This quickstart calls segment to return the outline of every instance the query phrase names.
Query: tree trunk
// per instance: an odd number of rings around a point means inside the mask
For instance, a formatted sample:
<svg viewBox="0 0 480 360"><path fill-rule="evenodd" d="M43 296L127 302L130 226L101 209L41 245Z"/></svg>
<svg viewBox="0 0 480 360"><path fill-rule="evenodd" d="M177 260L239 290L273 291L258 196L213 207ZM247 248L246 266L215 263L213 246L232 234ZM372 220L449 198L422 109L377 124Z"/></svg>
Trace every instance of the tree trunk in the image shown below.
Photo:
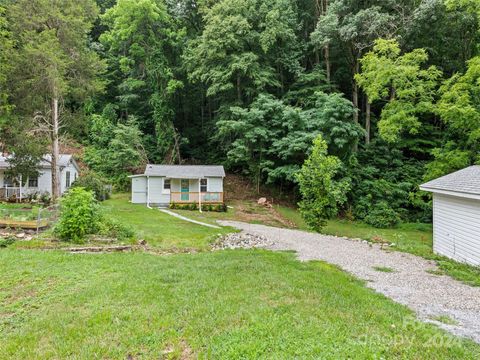
<svg viewBox="0 0 480 360"><path fill-rule="evenodd" d="M324 56L326 68L326 78L327 82L330 82L331 78L331 68L330 59L329 46L327 43L324 48Z"/></svg>
<svg viewBox="0 0 480 360"><path fill-rule="evenodd" d="M371 105L369 100L367 96L365 96L366 98L365 120L365 132L366 130L365 137L365 143L368 145L370 142L370 138L371 118Z"/></svg>
<svg viewBox="0 0 480 360"><path fill-rule="evenodd" d="M241 84L241 79L240 75L237 75L237 85L236 83L237 91L237 98L240 105L242 103Z"/></svg>
<svg viewBox="0 0 480 360"><path fill-rule="evenodd" d="M358 57L356 57L354 61L355 61L352 78L352 101L354 108L353 120L357 125L359 122L359 107L358 109L359 101L358 97L359 95L358 86L354 78L354 77L359 71L359 64ZM353 145L353 150L355 153L358 149L358 142L356 141Z"/></svg>
<svg viewBox="0 0 480 360"><path fill-rule="evenodd" d="M52 146L51 162L52 184L52 202L55 203L60 195L59 186L59 171L58 167L59 149L59 125L58 102L58 98L54 97L52 105L52 130L51 134Z"/></svg>
<svg viewBox="0 0 480 360"><path fill-rule="evenodd" d="M331 70L330 57L329 44L326 44L324 48L324 57L326 68L326 76L327 82L330 82L331 76ZM328 0L324 0L322 8L323 14L325 16L328 9Z"/></svg>

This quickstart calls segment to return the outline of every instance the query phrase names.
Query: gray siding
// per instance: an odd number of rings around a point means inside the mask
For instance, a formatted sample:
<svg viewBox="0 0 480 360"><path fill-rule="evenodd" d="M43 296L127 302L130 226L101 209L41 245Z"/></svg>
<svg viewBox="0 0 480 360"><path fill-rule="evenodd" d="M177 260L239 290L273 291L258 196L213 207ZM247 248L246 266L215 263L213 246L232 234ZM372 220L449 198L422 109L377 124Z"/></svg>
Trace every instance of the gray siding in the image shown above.
<svg viewBox="0 0 480 360"><path fill-rule="evenodd" d="M133 178L132 179L132 197L131 199L132 203L146 203L147 199L146 195L147 191L147 187L146 189L147 184L146 177L135 177Z"/></svg>
<svg viewBox="0 0 480 360"><path fill-rule="evenodd" d="M162 205L169 204L170 200L170 192L164 192L163 188L163 184L164 178L156 177L149 177L149 189L150 198L149 200L151 204Z"/></svg>
<svg viewBox="0 0 480 360"><path fill-rule="evenodd" d="M474 265L480 265L480 201L469 199L438 194L433 194L433 227L434 243L433 248L434 252L443 255L461 262L465 262Z"/></svg>
<svg viewBox="0 0 480 360"><path fill-rule="evenodd" d="M207 184L207 188L209 192L223 192L223 178L219 177L209 177L208 180Z"/></svg>

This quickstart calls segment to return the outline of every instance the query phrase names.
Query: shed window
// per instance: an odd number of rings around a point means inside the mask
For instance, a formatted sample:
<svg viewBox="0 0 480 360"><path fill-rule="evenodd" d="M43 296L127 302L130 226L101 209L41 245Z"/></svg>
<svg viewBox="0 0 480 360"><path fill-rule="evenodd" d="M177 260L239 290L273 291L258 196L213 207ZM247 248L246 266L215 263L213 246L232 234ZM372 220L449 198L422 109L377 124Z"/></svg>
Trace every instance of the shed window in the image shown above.
<svg viewBox="0 0 480 360"><path fill-rule="evenodd" d="M69 170L68 172L67 170L66 175L66 188L69 188L71 183L70 176L71 175Z"/></svg>
<svg viewBox="0 0 480 360"><path fill-rule="evenodd" d="M164 179L163 186L163 188L165 192L169 192L171 188L171 179Z"/></svg>
<svg viewBox="0 0 480 360"><path fill-rule="evenodd" d="M38 177L29 177L28 182L28 187L30 187L34 188L38 187Z"/></svg>
<svg viewBox="0 0 480 360"><path fill-rule="evenodd" d="M201 179L200 182L200 191L203 192L207 192L207 179Z"/></svg>

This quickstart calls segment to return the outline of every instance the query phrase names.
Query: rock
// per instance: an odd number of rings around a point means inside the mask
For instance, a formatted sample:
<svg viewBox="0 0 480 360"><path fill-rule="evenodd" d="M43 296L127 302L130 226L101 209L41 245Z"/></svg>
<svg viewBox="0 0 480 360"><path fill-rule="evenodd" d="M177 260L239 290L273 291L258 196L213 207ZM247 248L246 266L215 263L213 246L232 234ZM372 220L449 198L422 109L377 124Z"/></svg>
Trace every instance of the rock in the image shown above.
<svg viewBox="0 0 480 360"><path fill-rule="evenodd" d="M267 199L264 197L260 197L262 198L259 198L257 202L259 205L263 205L267 204Z"/></svg>
<svg viewBox="0 0 480 360"><path fill-rule="evenodd" d="M25 237L25 233L21 232L23 233L19 233L15 235L17 238L22 239Z"/></svg>
<svg viewBox="0 0 480 360"><path fill-rule="evenodd" d="M236 233L228 234L220 238L212 247L215 250L229 249L246 248L259 248L266 247L274 245L274 242L262 235L258 235L242 232L240 233Z"/></svg>
<svg viewBox="0 0 480 360"><path fill-rule="evenodd" d="M146 240L142 239L138 241L138 244L141 245L146 245L147 244Z"/></svg>

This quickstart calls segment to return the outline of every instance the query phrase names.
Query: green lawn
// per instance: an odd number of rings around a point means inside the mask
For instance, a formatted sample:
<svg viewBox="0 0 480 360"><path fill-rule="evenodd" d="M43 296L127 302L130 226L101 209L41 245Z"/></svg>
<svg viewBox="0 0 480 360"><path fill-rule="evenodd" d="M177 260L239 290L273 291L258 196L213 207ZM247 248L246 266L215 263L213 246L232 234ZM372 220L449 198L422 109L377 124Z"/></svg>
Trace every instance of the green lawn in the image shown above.
<svg viewBox="0 0 480 360"><path fill-rule="evenodd" d="M158 256L142 253L110 254L71 254L58 251L15 250L7 248L0 251L0 352L4 359L127 359L198 358L227 359L348 358L471 359L480 357L480 346L448 335L434 326L415 321L412 312L367 288L358 280L332 266L319 262L298 262L292 253L276 253L258 250L209 252Z"/></svg>
<svg viewBox="0 0 480 360"><path fill-rule="evenodd" d="M385 241L389 243L393 243L396 245L391 249L411 253L429 259L436 261L442 273L447 274L457 279L474 286L480 286L480 268L467 265L434 254L432 244L433 241L431 224L410 223L400 224L397 228L381 229L376 228L361 222L335 219L328 221L322 232L326 234L354 238L359 238L379 242ZM277 210L285 217L296 224L299 229L308 230L308 228L296 209L285 207L277 207Z"/></svg>
<svg viewBox="0 0 480 360"><path fill-rule="evenodd" d="M105 213L109 216L134 229L136 233L136 238L146 240L149 245L164 249L179 248L191 248L199 250L204 250L208 248L209 244L217 238L219 234L225 233L234 231L231 228L219 229L210 228L187 222L168 215L163 213L157 209L149 209L144 205L128 203L129 194L114 194L112 198L101 203Z"/></svg>

